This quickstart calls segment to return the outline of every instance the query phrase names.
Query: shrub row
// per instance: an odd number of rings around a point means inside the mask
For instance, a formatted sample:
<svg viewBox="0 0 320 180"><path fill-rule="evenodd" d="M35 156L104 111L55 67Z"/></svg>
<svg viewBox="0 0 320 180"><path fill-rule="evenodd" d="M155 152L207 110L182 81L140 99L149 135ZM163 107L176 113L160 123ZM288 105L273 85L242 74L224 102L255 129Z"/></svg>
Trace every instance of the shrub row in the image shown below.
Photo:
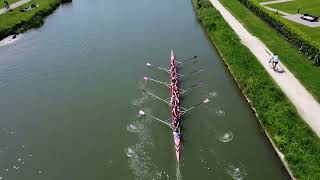
<svg viewBox="0 0 320 180"><path fill-rule="evenodd" d="M320 65L320 43L313 41L312 39L299 29L288 23L286 20L272 12L266 9L257 2L254 0L238 0L254 13L266 22L272 27L280 34L284 37L295 46L299 49L300 52L310 59L312 63L318 66Z"/></svg>
<svg viewBox="0 0 320 180"><path fill-rule="evenodd" d="M287 162L295 177L299 179L320 179L320 141L317 136L301 118L292 104L265 70L253 54L241 43L239 38L219 13L212 5L208 6L208 0L192 0L197 13L197 16L203 25L212 41L216 46L241 90L250 100L251 105L254 107L259 116L259 120L279 149L285 156Z"/></svg>
<svg viewBox="0 0 320 180"><path fill-rule="evenodd" d="M54 3L50 3L49 7L41 10L33 15L33 16L26 20L24 20L17 22L18 23L13 26L5 29L0 30L0 40L5 38L10 35L14 34L18 34L26 31L29 29L33 28L37 28L43 25L44 21L43 19L47 16L51 14L60 4L60 1L54 1Z"/></svg>

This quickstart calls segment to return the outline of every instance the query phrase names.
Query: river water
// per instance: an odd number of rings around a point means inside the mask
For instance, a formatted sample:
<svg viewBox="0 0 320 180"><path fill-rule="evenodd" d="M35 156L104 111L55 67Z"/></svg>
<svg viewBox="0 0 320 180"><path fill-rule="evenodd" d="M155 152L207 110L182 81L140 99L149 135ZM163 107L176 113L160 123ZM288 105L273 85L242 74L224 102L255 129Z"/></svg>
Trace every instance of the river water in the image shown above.
<svg viewBox="0 0 320 180"><path fill-rule="evenodd" d="M0 47L0 178L4 180L39 180L142 179L289 179L287 174L259 125L257 120L214 49L196 18L191 2L187 0L141 0L135 1L97 0L93 1L81 0L61 7L48 17L44 25L39 29L29 31L12 44ZM179 69L186 76L181 82L181 88L186 88L199 80L203 80L203 86L195 88L183 96L182 103L185 107L190 107L206 97L211 97L211 102L196 109L183 117L183 144L179 169L176 163L171 132L168 128L147 118L137 118L137 112L141 109L164 120L169 117L169 107L140 91L144 88L164 98L169 94L168 89L157 84L144 83L142 76L146 75L164 81L168 81L168 74L145 68L146 61L166 68L169 63L169 50L174 48L177 59L182 60L195 55L199 57L197 63L187 63ZM191 75L189 73L199 68L204 68L203 72Z"/></svg>

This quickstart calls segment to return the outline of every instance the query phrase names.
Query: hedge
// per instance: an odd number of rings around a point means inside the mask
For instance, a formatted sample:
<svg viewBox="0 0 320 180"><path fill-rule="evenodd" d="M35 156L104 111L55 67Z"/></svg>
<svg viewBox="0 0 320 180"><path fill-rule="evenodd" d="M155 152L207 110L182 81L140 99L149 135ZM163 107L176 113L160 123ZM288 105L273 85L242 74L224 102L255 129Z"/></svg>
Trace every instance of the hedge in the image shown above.
<svg viewBox="0 0 320 180"><path fill-rule="evenodd" d="M320 43L314 41L307 35L297 28L290 24L284 19L269 11L262 6L257 2L254 0L238 0L254 13L267 23L272 27L280 34L284 37L295 46L299 49L299 52L303 53L307 58L311 60L312 63L318 66L320 66Z"/></svg>

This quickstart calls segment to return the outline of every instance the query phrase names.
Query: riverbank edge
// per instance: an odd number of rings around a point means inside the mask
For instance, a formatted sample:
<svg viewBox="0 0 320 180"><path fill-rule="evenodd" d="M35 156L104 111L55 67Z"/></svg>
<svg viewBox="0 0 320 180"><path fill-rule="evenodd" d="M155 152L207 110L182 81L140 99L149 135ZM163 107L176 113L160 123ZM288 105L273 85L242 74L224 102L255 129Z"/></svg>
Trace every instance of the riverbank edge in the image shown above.
<svg viewBox="0 0 320 180"><path fill-rule="evenodd" d="M241 92L245 98L251 109L255 115L267 138L271 144L275 151L278 157L281 161L283 165L287 171L291 178L291 179L296 180L291 169L290 168L287 161L285 159L283 154L276 145L274 141L272 139L270 135L267 131L262 122L257 111L253 105L251 100L250 99L242 89L233 72L231 68L226 60L223 56L223 54L214 41L212 41L212 42L216 48L220 55L224 63L224 64L233 78L231 79L233 79L235 83L241 91Z"/></svg>
<svg viewBox="0 0 320 180"><path fill-rule="evenodd" d="M1 30L0 31L0 41L9 36L15 34L19 34L25 32L30 29L34 28L38 28L42 26L44 23L44 19L51 14L59 7L61 3L60 0L56 0L52 3L50 3L48 7L43 10L40 10L40 11L36 13L28 19L24 21L22 21L9 28Z"/></svg>
<svg viewBox="0 0 320 180"><path fill-rule="evenodd" d="M224 55L225 53L220 46L225 46L225 44L223 45L216 43L215 40L210 33L210 29L213 30L216 28L214 23L212 24L204 24L203 21L211 21L207 18L211 17L202 17L198 14L200 9L209 8L213 8L215 12L209 15L214 16L225 23L225 27L230 31L234 32L231 28L225 21L222 17L220 13L214 8L210 2L196 0L192 0L192 3L196 12L196 16L205 29L212 42L216 48L220 55L224 63L228 69L234 80L237 85L246 99L258 120L267 137L271 143L283 165L292 179L301 178L299 175L307 179L316 176L320 176L317 174L307 175L306 171L314 169L313 167L305 167L301 170L302 172L293 171L290 167L290 163L286 160L284 155L281 151L281 143L280 145L272 139L278 135L273 133L270 127L271 123L269 121L269 131L266 127L264 123L268 123L265 118L259 116L259 114L266 115L260 110L255 107L255 102L258 99L250 98L250 93L246 93L246 86L257 87L254 85L254 81L250 84L245 84L246 82L242 82L238 80L239 76L240 76L236 69L234 69L238 67L232 67L232 60L225 57ZM290 106L294 109L292 104L286 97L275 83L269 76L266 71L263 79L270 81L274 89L280 93L281 95L285 97L282 101L286 104ZM294 116L293 120L301 121L297 124L303 123L306 128L302 128L302 130L306 131L305 134L310 134L310 130L312 132L309 126L305 124L299 116L295 110L291 116ZM238 37L236 40L243 48L247 49L244 45L240 43L240 39ZM317 151L319 150L319 144L312 144ZM311 133L313 140L318 140L314 133ZM299 158L297 158L298 162L296 163L301 163L302 165L306 165L305 161L299 162ZM254 56L248 49L246 54L251 54L248 56ZM260 64L259 63L259 67L265 71ZM303 148L297 148L300 150L308 147L301 147ZM224 41L228 36L223 36ZM300 140L302 143L307 140L302 139L304 140ZM253 59L258 62L255 57ZM245 69L245 66L241 67ZM299 174L296 176L293 174ZM207 14L212 13L211 11ZM294 121L293 122L290 124L294 124Z"/></svg>
<svg viewBox="0 0 320 180"><path fill-rule="evenodd" d="M271 144L275 151L278 157L281 161L283 165L287 171L291 178L291 179L296 180L291 169L290 168L288 163L285 159L283 154L272 139L270 135L264 126L261 120L257 111L253 105L251 100L250 99L242 89L233 72L230 66L226 60L223 56L223 54L214 41L212 41L217 50L220 55L221 59L223 60L224 64L233 78L232 78L237 86L241 91L242 94L246 100L249 105L251 109L255 115L267 138Z"/></svg>

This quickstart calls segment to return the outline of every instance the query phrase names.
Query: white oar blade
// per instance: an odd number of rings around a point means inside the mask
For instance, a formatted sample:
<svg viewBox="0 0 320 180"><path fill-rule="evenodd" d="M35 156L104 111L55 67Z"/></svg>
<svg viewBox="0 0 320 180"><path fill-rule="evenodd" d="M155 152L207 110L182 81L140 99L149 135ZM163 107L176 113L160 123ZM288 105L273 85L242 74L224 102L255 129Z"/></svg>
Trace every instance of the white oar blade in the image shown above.
<svg viewBox="0 0 320 180"><path fill-rule="evenodd" d="M208 103L210 101L207 97L203 102L204 103Z"/></svg>
<svg viewBox="0 0 320 180"><path fill-rule="evenodd" d="M147 67L151 67L151 64L150 63L146 63L146 65Z"/></svg>
<svg viewBox="0 0 320 180"><path fill-rule="evenodd" d="M138 113L140 113L138 114L142 116L145 115L145 112L141 110L140 109Z"/></svg>

